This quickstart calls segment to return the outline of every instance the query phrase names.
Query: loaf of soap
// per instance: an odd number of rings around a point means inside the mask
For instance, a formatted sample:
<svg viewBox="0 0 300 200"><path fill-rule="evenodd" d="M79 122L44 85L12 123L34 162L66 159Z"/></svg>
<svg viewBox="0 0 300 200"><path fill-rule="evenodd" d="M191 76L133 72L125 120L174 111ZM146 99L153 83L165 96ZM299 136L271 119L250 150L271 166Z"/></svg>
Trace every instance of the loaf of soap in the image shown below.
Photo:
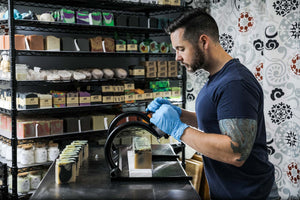
<svg viewBox="0 0 300 200"><path fill-rule="evenodd" d="M104 50L105 48L104 52L115 52L115 42L113 38L103 38L104 44Z"/></svg>
<svg viewBox="0 0 300 200"><path fill-rule="evenodd" d="M52 51L60 51L60 38L58 38L54 36L46 36L45 39L45 50Z"/></svg>
<svg viewBox="0 0 300 200"><path fill-rule="evenodd" d="M102 37L100 36L98 36L96 37L88 39L90 40L90 45L92 53L93 52L103 52L102 39Z"/></svg>
<svg viewBox="0 0 300 200"><path fill-rule="evenodd" d="M74 42L74 39L69 37L63 37L62 40L62 50L65 51L75 51L77 50Z"/></svg>
<svg viewBox="0 0 300 200"><path fill-rule="evenodd" d="M146 137L133 137L133 142L134 160L134 168L137 169L151 169L152 167L152 156L151 145L149 141Z"/></svg>
<svg viewBox="0 0 300 200"><path fill-rule="evenodd" d="M89 51L90 47L89 49L89 43L88 39L80 38L78 39L74 39L75 44L77 52L78 51Z"/></svg>
<svg viewBox="0 0 300 200"><path fill-rule="evenodd" d="M28 35L30 36L26 36L27 42L28 40L29 49L32 50L44 50L44 37L41 35Z"/></svg>
<svg viewBox="0 0 300 200"><path fill-rule="evenodd" d="M61 119L50 119L50 134L53 135L58 134L62 134L63 132L63 120Z"/></svg>
<svg viewBox="0 0 300 200"><path fill-rule="evenodd" d="M16 34L15 37L15 49L18 50L23 50L27 49L25 47L25 36L23 35ZM8 49L10 48L9 35L2 35L0 39L0 49Z"/></svg>
<svg viewBox="0 0 300 200"><path fill-rule="evenodd" d="M34 137L35 135L35 123L34 125L33 121L19 121L18 119L17 124L17 135L18 139L20 139L30 137Z"/></svg>
<svg viewBox="0 0 300 200"><path fill-rule="evenodd" d="M50 121L48 120L40 120L35 122L36 126L36 133L35 133L37 137L40 136L45 136L50 135Z"/></svg>

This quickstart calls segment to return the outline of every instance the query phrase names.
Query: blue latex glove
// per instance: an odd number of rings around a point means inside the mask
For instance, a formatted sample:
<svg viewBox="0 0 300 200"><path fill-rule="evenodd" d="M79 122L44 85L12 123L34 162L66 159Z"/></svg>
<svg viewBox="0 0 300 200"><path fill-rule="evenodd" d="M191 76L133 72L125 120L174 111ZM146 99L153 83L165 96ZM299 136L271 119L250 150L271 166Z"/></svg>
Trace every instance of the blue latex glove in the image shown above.
<svg viewBox="0 0 300 200"><path fill-rule="evenodd" d="M182 112L181 110L182 109L170 103L170 101L161 97L158 97L156 98L147 106L146 111L147 112L151 111L152 113L156 112L156 110L160 108L161 105L166 104L170 105L174 108L180 117Z"/></svg>
<svg viewBox="0 0 300 200"><path fill-rule="evenodd" d="M188 126L188 125L182 122L181 121L179 116L176 110L170 105L166 104L162 104L156 111L153 115L152 113L152 119L151 117L150 122L157 126L160 129L164 132L174 137L176 140L181 141L180 139L184 131Z"/></svg>

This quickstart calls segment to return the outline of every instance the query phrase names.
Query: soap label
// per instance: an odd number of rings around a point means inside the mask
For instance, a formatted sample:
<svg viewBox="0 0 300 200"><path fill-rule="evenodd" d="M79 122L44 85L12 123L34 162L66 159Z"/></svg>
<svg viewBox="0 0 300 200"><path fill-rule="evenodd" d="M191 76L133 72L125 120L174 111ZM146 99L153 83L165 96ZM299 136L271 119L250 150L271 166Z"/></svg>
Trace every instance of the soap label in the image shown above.
<svg viewBox="0 0 300 200"><path fill-rule="evenodd" d="M67 100L67 104L78 104L78 97L68 97Z"/></svg>
<svg viewBox="0 0 300 200"><path fill-rule="evenodd" d="M40 99L40 107L52 107L52 99Z"/></svg>
<svg viewBox="0 0 300 200"><path fill-rule="evenodd" d="M124 89L127 90L131 90L135 89L134 83L127 83L125 84L124 85Z"/></svg>
<svg viewBox="0 0 300 200"><path fill-rule="evenodd" d="M65 104L65 97L54 97L53 100L53 104Z"/></svg>
<svg viewBox="0 0 300 200"><path fill-rule="evenodd" d="M135 95L133 94L131 95L125 95L125 101L128 101L135 100Z"/></svg>
<svg viewBox="0 0 300 200"><path fill-rule="evenodd" d="M126 45L122 44L117 44L116 47L116 51L126 51Z"/></svg>
<svg viewBox="0 0 300 200"><path fill-rule="evenodd" d="M90 96L86 97L80 97L80 103L90 103L91 101Z"/></svg>
<svg viewBox="0 0 300 200"><path fill-rule="evenodd" d="M113 96L103 96L102 99L103 103L110 103L114 102L114 100Z"/></svg>
<svg viewBox="0 0 300 200"><path fill-rule="evenodd" d="M26 98L24 99L19 99L19 105L24 106L34 105L38 105L38 98Z"/></svg>
<svg viewBox="0 0 300 200"><path fill-rule="evenodd" d="M91 98L91 102L102 102L102 95L92 95Z"/></svg>
<svg viewBox="0 0 300 200"><path fill-rule="evenodd" d="M145 75L145 70L143 69L132 69L134 70L130 70L130 75L137 76L141 75Z"/></svg>
<svg viewBox="0 0 300 200"><path fill-rule="evenodd" d="M144 95L142 94L136 94L135 97L136 100L144 100Z"/></svg>
<svg viewBox="0 0 300 200"><path fill-rule="evenodd" d="M114 92L114 90L113 86L109 85L104 85L106 86L102 86L102 92Z"/></svg>
<svg viewBox="0 0 300 200"><path fill-rule="evenodd" d="M127 44L127 51L137 51L138 49L138 48L137 44Z"/></svg>

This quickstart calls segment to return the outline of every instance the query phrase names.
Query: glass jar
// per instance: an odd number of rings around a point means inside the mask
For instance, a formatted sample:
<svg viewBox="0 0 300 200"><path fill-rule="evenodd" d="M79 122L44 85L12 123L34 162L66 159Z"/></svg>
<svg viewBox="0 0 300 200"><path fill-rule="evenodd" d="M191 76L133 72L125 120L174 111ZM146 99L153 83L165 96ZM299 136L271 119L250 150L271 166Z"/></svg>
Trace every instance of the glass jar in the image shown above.
<svg viewBox="0 0 300 200"><path fill-rule="evenodd" d="M30 171L29 173L30 185L30 189L33 190L37 189L39 184L41 180L41 175L40 171Z"/></svg>
<svg viewBox="0 0 300 200"><path fill-rule="evenodd" d="M17 163L21 163L21 159L22 155L21 157L22 147L24 145L18 145L17 148Z"/></svg>
<svg viewBox="0 0 300 200"><path fill-rule="evenodd" d="M11 143L7 143L6 149L5 152L5 156L6 160L11 161L12 159L12 148Z"/></svg>
<svg viewBox="0 0 300 200"><path fill-rule="evenodd" d="M25 144L27 145L22 145L22 150L19 152L21 153L20 156L20 163L24 165L26 165L33 164L35 160L35 158L33 146L32 144Z"/></svg>
<svg viewBox="0 0 300 200"><path fill-rule="evenodd" d="M54 161L57 157L59 155L59 151L58 144L56 143L50 143L48 146L48 161Z"/></svg>
<svg viewBox="0 0 300 200"><path fill-rule="evenodd" d="M46 145L44 144L39 143L39 145L38 143L35 147L35 163L43 163L47 162L47 152Z"/></svg>
<svg viewBox="0 0 300 200"><path fill-rule="evenodd" d="M7 156L5 155L6 153L7 146L8 146L6 141L4 139L2 146L1 157L5 158Z"/></svg>
<svg viewBox="0 0 300 200"><path fill-rule="evenodd" d="M28 176L28 172L23 172L25 173L19 173L17 179L17 187L18 193L28 193L30 190L30 181Z"/></svg>

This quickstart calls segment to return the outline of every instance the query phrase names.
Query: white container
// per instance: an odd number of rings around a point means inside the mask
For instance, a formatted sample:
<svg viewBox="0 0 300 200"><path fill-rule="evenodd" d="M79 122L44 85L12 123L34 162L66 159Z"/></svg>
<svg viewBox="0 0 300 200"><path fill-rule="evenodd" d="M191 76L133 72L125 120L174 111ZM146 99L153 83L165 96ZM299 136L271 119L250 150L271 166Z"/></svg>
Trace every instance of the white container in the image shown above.
<svg viewBox="0 0 300 200"><path fill-rule="evenodd" d="M35 150L35 163L43 163L47 162L48 158L47 160L47 153L48 155L47 151L46 146L45 144L37 144Z"/></svg>
<svg viewBox="0 0 300 200"><path fill-rule="evenodd" d="M34 164L33 163L35 162L35 158L33 146L30 144L27 145L23 145L22 148L23 149L19 152L21 153L20 156L20 163L24 165Z"/></svg>
<svg viewBox="0 0 300 200"><path fill-rule="evenodd" d="M48 145L48 161L53 161L57 158L59 154L59 150L58 145L57 143L52 143Z"/></svg>
<svg viewBox="0 0 300 200"><path fill-rule="evenodd" d="M6 160L11 161L12 159L12 147L10 143L7 143L7 145L5 151L5 158Z"/></svg>
<svg viewBox="0 0 300 200"><path fill-rule="evenodd" d="M26 172L22 173L19 173L17 179L17 187L18 193L23 193L21 194L28 193L30 190L30 181L28 175L28 173Z"/></svg>
<svg viewBox="0 0 300 200"><path fill-rule="evenodd" d="M39 171L32 171L29 173L30 185L30 189L33 190L37 189L39 184L41 180L41 175Z"/></svg>

